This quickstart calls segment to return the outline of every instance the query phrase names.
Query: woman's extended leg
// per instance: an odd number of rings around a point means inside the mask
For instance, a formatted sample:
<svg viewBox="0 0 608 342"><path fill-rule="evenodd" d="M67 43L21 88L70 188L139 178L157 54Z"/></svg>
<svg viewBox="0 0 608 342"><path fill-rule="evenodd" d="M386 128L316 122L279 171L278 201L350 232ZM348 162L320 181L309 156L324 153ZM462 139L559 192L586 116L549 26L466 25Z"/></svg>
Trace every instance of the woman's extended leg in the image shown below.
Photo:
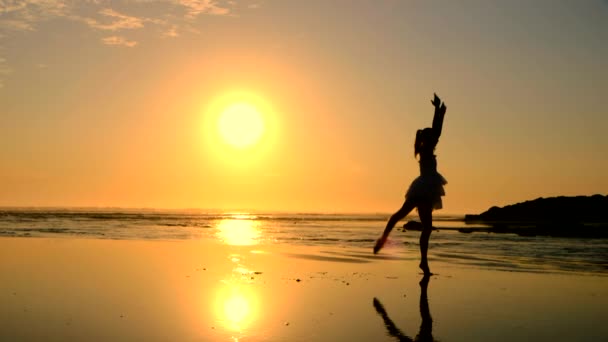
<svg viewBox="0 0 608 342"><path fill-rule="evenodd" d="M413 210L416 206L415 202L411 200L406 200L401 208L389 218L388 222L382 236L377 240L374 249L374 254L378 253L378 252L383 246L391 231L399 220L403 219L408 214Z"/></svg>
<svg viewBox="0 0 608 342"><path fill-rule="evenodd" d="M431 275L430 269L428 265L427 255L430 236L432 231L432 203L423 203L418 206L418 211L423 227L420 237L420 245L421 261L419 267L421 268L425 275Z"/></svg>

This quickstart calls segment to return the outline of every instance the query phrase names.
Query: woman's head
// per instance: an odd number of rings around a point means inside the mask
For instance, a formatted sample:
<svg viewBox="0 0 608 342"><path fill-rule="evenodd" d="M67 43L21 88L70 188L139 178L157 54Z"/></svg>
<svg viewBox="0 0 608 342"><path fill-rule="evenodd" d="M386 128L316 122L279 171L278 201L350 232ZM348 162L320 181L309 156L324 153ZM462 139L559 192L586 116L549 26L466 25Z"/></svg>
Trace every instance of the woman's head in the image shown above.
<svg viewBox="0 0 608 342"><path fill-rule="evenodd" d="M417 131L416 136L414 147L415 156L416 156L424 151L428 152L432 152L434 150L436 143L432 128L426 128Z"/></svg>

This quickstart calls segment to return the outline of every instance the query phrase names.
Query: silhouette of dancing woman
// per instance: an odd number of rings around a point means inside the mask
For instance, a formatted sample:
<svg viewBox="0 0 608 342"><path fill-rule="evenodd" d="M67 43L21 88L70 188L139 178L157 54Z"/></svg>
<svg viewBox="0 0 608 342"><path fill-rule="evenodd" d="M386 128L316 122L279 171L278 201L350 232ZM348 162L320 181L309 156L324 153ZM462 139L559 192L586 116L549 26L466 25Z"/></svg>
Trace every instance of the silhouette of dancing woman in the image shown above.
<svg viewBox="0 0 608 342"><path fill-rule="evenodd" d="M435 106L432 128L426 128L417 131L414 147L415 157L419 155L420 176L413 181L405 195L405 201L402 207L390 217L382 235L376 242L374 249L374 255L382 248L395 224L417 207L419 215L423 227L420 238L420 245L421 261L419 266L426 276L432 274L428 265L427 255L429 239L432 231L432 210L442 208L442 198L445 194L443 186L448 183L437 171L437 163L434 151L441 133L444 118L447 108L435 93L434 98L431 102Z"/></svg>

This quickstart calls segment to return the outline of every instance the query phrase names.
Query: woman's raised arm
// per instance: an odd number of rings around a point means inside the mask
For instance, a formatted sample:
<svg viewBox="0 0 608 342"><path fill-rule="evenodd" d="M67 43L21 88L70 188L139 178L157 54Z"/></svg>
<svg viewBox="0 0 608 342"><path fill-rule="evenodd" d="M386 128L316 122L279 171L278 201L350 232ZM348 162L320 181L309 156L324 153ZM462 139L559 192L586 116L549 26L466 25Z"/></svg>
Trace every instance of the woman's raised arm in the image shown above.
<svg viewBox="0 0 608 342"><path fill-rule="evenodd" d="M435 133L437 139L440 137L442 129L444 118L447 108L444 103L442 103L439 97L434 93L434 99L430 101L434 105L435 109L432 128Z"/></svg>

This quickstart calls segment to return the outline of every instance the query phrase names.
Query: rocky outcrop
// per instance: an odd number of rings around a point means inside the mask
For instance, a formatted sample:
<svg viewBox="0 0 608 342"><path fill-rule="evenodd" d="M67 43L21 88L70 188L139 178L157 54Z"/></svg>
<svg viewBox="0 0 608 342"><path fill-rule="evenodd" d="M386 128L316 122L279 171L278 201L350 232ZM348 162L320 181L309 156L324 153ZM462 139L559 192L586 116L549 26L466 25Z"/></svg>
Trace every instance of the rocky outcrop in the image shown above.
<svg viewBox="0 0 608 342"><path fill-rule="evenodd" d="M585 237L594 238L608 238L608 196L599 195L587 196L540 198L503 207L493 207L479 215L465 215L465 223L486 223L490 228L482 229L463 228L458 230L464 233L480 232L503 233L510 233L525 236Z"/></svg>
<svg viewBox="0 0 608 342"><path fill-rule="evenodd" d="M502 207L493 207L486 211L478 215L465 215L465 222L554 222L558 221L562 222L593 223L595 222L604 223L608 222L608 196L596 195L588 196L540 198L533 200Z"/></svg>

